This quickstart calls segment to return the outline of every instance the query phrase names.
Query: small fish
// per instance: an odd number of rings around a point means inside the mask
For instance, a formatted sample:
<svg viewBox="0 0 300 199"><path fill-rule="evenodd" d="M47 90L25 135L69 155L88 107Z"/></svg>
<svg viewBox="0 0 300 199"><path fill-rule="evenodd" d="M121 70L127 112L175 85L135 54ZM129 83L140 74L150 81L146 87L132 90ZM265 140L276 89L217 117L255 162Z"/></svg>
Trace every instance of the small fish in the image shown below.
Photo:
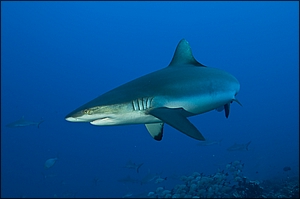
<svg viewBox="0 0 300 199"><path fill-rule="evenodd" d="M20 127L33 126L37 126L39 129L40 124L45 121L43 121L43 120L39 122L28 121L24 119L24 115L21 119L11 123L7 124L6 127L13 128Z"/></svg>
<svg viewBox="0 0 300 199"><path fill-rule="evenodd" d="M292 169L288 166L287 166L283 168L284 171L288 171Z"/></svg>
<svg viewBox="0 0 300 199"><path fill-rule="evenodd" d="M101 180L97 177L96 176L93 180L93 185L98 185L98 182Z"/></svg>
<svg viewBox="0 0 300 199"><path fill-rule="evenodd" d="M233 166L237 166L241 164L241 160L237 160L233 162L232 163Z"/></svg>
<svg viewBox="0 0 300 199"><path fill-rule="evenodd" d="M226 169L230 169L232 167L232 163L233 162L229 163L226 165Z"/></svg>
<svg viewBox="0 0 300 199"><path fill-rule="evenodd" d="M47 160L46 161L44 165L45 168L48 169L52 167L56 162L58 159L59 158L51 158Z"/></svg>
<svg viewBox="0 0 300 199"><path fill-rule="evenodd" d="M134 195L132 193L128 193L124 195L123 194L122 198L130 198Z"/></svg>
<svg viewBox="0 0 300 199"><path fill-rule="evenodd" d="M233 145L226 149L229 151L244 151L248 150L247 151L249 150L248 147L250 145L251 141L245 144L240 144L234 143L234 145Z"/></svg>

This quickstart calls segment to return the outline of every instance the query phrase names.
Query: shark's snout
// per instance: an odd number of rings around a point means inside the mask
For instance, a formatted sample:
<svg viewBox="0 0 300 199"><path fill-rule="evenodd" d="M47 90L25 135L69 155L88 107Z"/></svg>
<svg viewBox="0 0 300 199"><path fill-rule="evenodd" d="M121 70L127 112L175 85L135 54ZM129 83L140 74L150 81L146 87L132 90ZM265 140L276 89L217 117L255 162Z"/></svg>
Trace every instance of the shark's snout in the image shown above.
<svg viewBox="0 0 300 199"><path fill-rule="evenodd" d="M71 117L67 116L69 117L65 117L66 120L72 122L77 122L79 120L77 118Z"/></svg>
<svg viewBox="0 0 300 199"><path fill-rule="evenodd" d="M65 117L66 120L72 122L87 122L85 121L87 120L82 118L83 114L79 113L82 111L78 112L73 112L69 114Z"/></svg>

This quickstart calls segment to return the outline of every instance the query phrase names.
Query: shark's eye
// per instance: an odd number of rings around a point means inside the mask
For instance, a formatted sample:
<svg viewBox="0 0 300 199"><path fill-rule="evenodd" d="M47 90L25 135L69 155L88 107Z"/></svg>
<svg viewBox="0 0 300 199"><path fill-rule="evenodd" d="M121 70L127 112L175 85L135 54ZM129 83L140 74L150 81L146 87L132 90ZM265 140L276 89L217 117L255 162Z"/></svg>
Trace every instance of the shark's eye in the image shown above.
<svg viewBox="0 0 300 199"><path fill-rule="evenodd" d="M83 114L89 114L90 110L89 112L89 109L85 109L83 112L85 113Z"/></svg>

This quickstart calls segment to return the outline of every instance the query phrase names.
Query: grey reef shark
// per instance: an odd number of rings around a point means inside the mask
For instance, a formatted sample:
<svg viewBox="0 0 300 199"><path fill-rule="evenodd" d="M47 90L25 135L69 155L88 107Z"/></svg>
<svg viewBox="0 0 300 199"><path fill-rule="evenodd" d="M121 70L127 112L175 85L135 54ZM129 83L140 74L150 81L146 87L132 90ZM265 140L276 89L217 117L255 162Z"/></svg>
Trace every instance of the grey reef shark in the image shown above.
<svg viewBox="0 0 300 199"><path fill-rule="evenodd" d="M45 120L42 120L38 122L31 121L27 120L24 119L24 116L21 116L23 117L19 120L13 122L6 125L6 127L13 128L23 127L32 126L37 126L39 128L41 123L45 122L43 121Z"/></svg>
<svg viewBox="0 0 300 199"><path fill-rule="evenodd" d="M247 151L249 150L249 146L251 142L250 140L249 142L245 144L241 144L235 143L231 146L227 148L227 151Z"/></svg>
<svg viewBox="0 0 300 199"><path fill-rule="evenodd" d="M137 170L136 171L138 174L139 172L140 167L145 163L143 163L137 164L133 162L132 162L130 159L124 167L125 168Z"/></svg>
<svg viewBox="0 0 300 199"><path fill-rule="evenodd" d="M197 140L205 141L205 139L198 129L189 121L187 117L204 113L215 109L219 111L225 110L225 115L228 119L230 108L230 104L234 101L238 102L236 96L240 89L240 85L238 81L235 77L228 73L219 69L204 66L194 58L190 45L185 39L182 39L177 46L173 58L168 66L160 70L148 74L133 80L103 94L73 111L64 118L71 122L88 122L94 125L102 126L113 125L144 124L152 137L156 140L161 141L163 134L163 127L165 123L171 126L181 132Z"/></svg>

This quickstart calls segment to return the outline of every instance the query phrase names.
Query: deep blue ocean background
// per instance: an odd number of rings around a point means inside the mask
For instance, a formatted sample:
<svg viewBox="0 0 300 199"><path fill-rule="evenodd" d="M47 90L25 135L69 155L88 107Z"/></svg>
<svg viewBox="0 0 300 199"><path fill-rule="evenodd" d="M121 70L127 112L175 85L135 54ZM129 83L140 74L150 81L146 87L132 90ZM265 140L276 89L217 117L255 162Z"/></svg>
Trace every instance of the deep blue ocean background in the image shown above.
<svg viewBox="0 0 300 199"><path fill-rule="evenodd" d="M171 177L175 175L188 175L195 171L209 174L225 167L226 164L239 159L244 163L243 173L250 179L261 180L299 175L299 2L1 2L1 197L121 197L128 193L138 194L153 191L160 185L170 189L181 182ZM229 118L225 118L224 112L213 111L188 118L207 139L218 140L224 138L220 145L202 147L197 145L198 141L193 139L166 125L162 142L155 141L149 134L144 125L111 126L105 127L94 126L87 123L71 123L64 119L68 113L105 92L145 74L164 68L170 63L177 44L184 37L190 44L196 59L204 65L222 69L232 74L239 80L241 88L237 98L243 106L233 102ZM148 172L161 174L169 179L159 185L152 182L145 184L120 183L118 180L127 176L141 180ZM46 120L38 128L34 126L14 128L4 126L23 117L32 121ZM227 148L235 143L246 143L252 140L248 151L238 151L228 152ZM132 169L123 168L129 160L136 163L144 163L139 173ZM45 160L58 156L57 162L49 169L44 168ZM287 172L282 169L287 166L292 170Z"/></svg>

